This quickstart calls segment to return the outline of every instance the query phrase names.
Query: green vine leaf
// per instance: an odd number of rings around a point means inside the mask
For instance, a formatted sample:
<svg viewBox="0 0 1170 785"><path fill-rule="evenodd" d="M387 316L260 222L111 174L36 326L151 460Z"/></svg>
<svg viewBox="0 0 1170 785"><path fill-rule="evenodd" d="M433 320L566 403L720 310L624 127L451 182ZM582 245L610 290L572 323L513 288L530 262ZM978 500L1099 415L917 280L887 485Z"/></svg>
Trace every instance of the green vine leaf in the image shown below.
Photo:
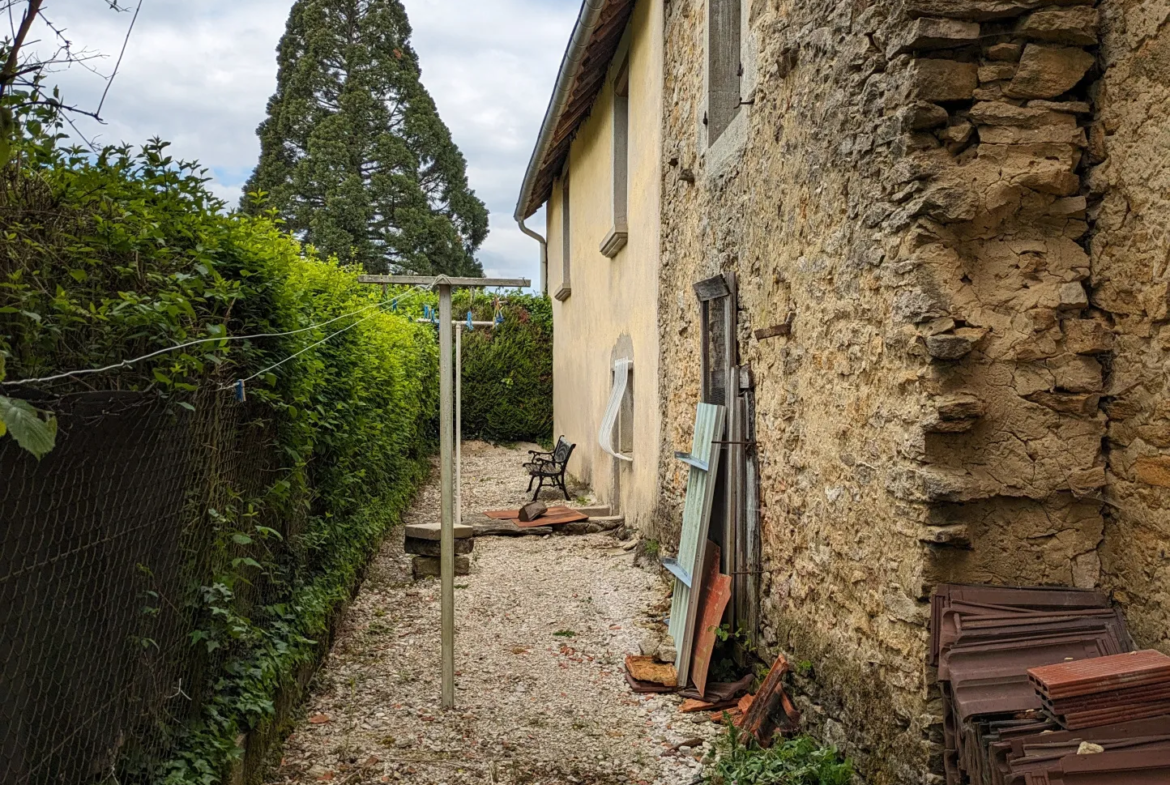
<svg viewBox="0 0 1170 785"><path fill-rule="evenodd" d="M38 460L54 448L57 430L57 422L55 417L48 415L46 419L41 419L40 412L26 401L0 396L0 425L4 426L0 432L0 436L9 433L20 446L35 456Z"/></svg>

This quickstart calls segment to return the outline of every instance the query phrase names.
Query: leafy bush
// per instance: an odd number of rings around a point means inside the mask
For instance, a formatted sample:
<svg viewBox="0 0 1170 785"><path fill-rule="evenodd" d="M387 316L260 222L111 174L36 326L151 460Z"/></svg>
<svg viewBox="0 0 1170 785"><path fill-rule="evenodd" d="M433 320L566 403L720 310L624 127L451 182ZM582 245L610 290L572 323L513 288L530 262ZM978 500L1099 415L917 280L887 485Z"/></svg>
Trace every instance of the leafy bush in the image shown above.
<svg viewBox="0 0 1170 785"><path fill-rule="evenodd" d="M357 284L357 271L320 257L285 234L270 213L256 218L229 213L206 189L202 171L195 163L172 160L157 139L140 150L110 147L97 154L62 148L51 124L29 116L11 164L0 173L0 364L11 382L113 364L108 372L28 385L57 395L87 389L137 390L156 395L200 422L214 420L230 399L234 380L248 377L246 413L271 438L272 468L258 494L243 494L228 453L245 454L243 449L208 449L193 486L187 529L195 533L187 568L193 582L186 603L185 657L202 676L198 685L186 684L195 710L187 717L166 716L141 739L127 739L118 781L182 785L219 783L229 763L240 755L236 737L271 720L278 696L300 667L316 661L334 611L347 599L384 533L399 517L425 473L437 412L437 348L431 329L415 323L423 298L416 290L395 292L403 300L392 310L376 288ZM180 344L191 346L129 365L122 362ZM9 386L2 389L16 401L25 389Z"/></svg>
<svg viewBox="0 0 1170 785"><path fill-rule="evenodd" d="M848 759L842 759L836 749L822 747L807 735L778 743L767 749L761 748L751 736L740 733L734 725L729 724L727 733L717 742L716 760L705 775L705 782L711 785L849 785L853 777L852 764Z"/></svg>

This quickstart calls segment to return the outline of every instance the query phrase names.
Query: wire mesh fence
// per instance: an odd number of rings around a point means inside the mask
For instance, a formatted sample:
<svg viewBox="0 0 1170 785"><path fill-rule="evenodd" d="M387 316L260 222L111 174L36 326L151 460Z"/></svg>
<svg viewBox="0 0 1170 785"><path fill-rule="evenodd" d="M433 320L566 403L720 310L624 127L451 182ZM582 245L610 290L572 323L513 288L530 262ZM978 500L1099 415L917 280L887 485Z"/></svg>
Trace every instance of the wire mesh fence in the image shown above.
<svg viewBox="0 0 1170 785"><path fill-rule="evenodd" d="M248 508L280 472L273 425L262 418L259 410L221 393L206 392L184 402L138 392L99 392L32 402L57 413L60 431L56 448L39 462L5 438L0 445L0 784L157 783L160 764L173 754L177 730L204 708L224 653L199 638L208 610L203 596L225 567L279 546L237 535L241 516L281 533L273 542L286 542L294 522L263 507ZM264 572L238 584L225 600L241 615L267 604L277 590Z"/></svg>

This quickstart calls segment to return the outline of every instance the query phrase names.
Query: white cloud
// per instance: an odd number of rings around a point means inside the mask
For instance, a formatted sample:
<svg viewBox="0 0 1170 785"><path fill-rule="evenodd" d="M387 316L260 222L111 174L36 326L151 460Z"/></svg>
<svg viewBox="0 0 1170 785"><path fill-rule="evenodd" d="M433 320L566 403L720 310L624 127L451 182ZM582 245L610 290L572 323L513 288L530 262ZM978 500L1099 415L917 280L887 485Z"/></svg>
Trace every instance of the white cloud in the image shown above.
<svg viewBox="0 0 1170 785"><path fill-rule="evenodd" d="M197 159L211 170L213 192L234 204L260 152L255 133L275 84L277 46L292 0L145 0L120 69L103 109L108 125L78 120L82 132L102 143L140 143L156 135L171 142L175 158ZM579 5L579 0L404 0L414 31L413 44L422 62L423 80L467 159L470 183L491 211L491 231L480 256L488 274L538 278L536 243L520 233L512 218L518 191ZM105 0L74 0L50 6L51 18L78 44L109 56L93 64L100 72L110 73L130 21L130 14L110 12ZM82 68L74 68L58 77L66 99L88 109L96 108L106 81ZM541 227L539 216L529 223Z"/></svg>

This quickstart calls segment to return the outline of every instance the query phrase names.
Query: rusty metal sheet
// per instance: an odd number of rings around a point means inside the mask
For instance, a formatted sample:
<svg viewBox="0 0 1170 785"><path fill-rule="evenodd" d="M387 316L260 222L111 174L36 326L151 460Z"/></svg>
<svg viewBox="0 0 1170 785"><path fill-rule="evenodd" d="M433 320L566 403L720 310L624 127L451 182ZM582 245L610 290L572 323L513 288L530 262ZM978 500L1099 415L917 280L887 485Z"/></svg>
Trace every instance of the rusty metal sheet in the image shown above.
<svg viewBox="0 0 1170 785"><path fill-rule="evenodd" d="M484 512L485 516L494 520L506 520L514 522L518 527L525 528L562 524L589 520L589 516L571 508L562 506L548 508L542 516L531 522L523 522L519 521L520 510L493 510Z"/></svg>
<svg viewBox="0 0 1170 785"><path fill-rule="evenodd" d="M704 576L702 585L698 626L690 674L695 687L701 696L706 698L707 677L720 625L727 605L731 598L732 577L719 573L720 563L720 547L710 542L704 558Z"/></svg>
<svg viewBox="0 0 1170 785"><path fill-rule="evenodd" d="M516 525L521 528L531 528L544 526L559 525L576 522L587 521L589 516L565 507L555 507L548 510L545 514L531 522L515 521Z"/></svg>

